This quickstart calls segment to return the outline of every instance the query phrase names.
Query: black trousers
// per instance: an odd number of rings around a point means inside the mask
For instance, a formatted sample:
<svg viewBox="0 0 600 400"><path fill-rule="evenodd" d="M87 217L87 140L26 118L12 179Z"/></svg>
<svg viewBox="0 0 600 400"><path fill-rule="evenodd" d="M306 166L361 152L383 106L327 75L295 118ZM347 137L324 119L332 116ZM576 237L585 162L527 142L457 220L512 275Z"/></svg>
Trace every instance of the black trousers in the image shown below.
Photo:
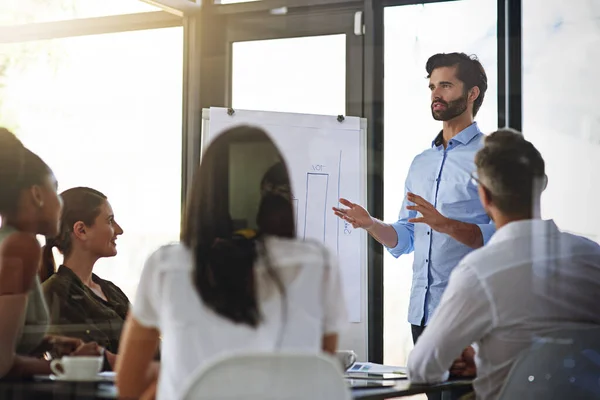
<svg viewBox="0 0 600 400"><path fill-rule="evenodd" d="M467 389L462 388L460 389L454 389L441 392L433 393L428 393L427 396L428 400L457 400L466 394L472 391L471 387ZM412 336L413 338L413 343L416 344L417 340L424 331L426 327L422 325L411 325Z"/></svg>

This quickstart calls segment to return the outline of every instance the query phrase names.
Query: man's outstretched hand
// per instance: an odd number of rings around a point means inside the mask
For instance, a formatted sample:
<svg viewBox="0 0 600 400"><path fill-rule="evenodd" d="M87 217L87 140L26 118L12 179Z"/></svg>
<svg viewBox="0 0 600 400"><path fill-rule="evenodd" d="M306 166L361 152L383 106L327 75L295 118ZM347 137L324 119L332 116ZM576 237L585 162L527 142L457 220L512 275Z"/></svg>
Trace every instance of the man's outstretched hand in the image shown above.
<svg viewBox="0 0 600 400"><path fill-rule="evenodd" d="M406 207L407 209L419 212L422 216L420 217L409 219L408 222L415 223L423 223L429 225L434 230L441 233L447 233L448 228L451 224L451 220L442 215L433 205L424 199L422 197L409 192L407 195L407 200L415 204Z"/></svg>
<svg viewBox="0 0 600 400"><path fill-rule="evenodd" d="M346 199L340 197L339 202L347 208L340 208L334 207L332 208L336 216L337 216L351 224L354 229L359 228L368 229L374 225L374 221L368 211L361 206L357 204L353 203Z"/></svg>

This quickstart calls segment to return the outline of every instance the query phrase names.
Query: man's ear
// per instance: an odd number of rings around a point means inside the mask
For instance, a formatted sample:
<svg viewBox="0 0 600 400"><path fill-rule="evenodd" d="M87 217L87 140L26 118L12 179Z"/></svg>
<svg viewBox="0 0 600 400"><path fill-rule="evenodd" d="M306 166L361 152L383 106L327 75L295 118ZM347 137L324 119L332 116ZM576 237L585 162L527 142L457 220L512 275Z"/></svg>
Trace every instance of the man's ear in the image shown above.
<svg viewBox="0 0 600 400"><path fill-rule="evenodd" d="M82 240L86 240L86 228L85 224L81 221L77 221L73 226L73 234L78 238Z"/></svg>
<svg viewBox="0 0 600 400"><path fill-rule="evenodd" d="M480 94L480 90L479 87L475 86L469 90L468 100L472 102L473 102L478 98Z"/></svg>
<svg viewBox="0 0 600 400"><path fill-rule="evenodd" d="M478 190L480 201L487 215L495 222L495 206L492 197L490 193L487 189L480 185L479 184Z"/></svg>
<svg viewBox="0 0 600 400"><path fill-rule="evenodd" d="M489 192L482 185L478 185L478 194L481 202L483 206L486 211L488 210L492 203L492 200Z"/></svg>

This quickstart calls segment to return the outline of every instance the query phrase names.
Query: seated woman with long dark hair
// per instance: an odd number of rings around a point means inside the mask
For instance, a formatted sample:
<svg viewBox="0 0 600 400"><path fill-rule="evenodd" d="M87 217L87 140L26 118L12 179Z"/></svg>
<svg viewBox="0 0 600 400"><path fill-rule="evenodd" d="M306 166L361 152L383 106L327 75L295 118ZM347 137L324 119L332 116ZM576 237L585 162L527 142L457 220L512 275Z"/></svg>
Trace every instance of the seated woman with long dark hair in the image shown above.
<svg viewBox="0 0 600 400"><path fill-rule="evenodd" d="M199 171L195 174L185 217L181 243L163 247L150 256L144 268L134 304L125 326L117 366L117 385L121 396L136 399L153 380L152 356L161 335L164 351L160 366L158 399L181 399L183 385L194 371L222 356L245 351L274 352L278 350L313 353L324 352L335 353L338 334L347 322L338 266L323 244L297 239L293 205L288 197L269 192L255 202L260 205L247 220L256 219L258 234L248 236L236 234L232 221L232 203L251 199L260 186L262 172L256 177L242 176L232 183L230 170L237 165L236 171L252 171L257 166L232 156L231 148L244 142L263 143L282 161L282 156L267 134L260 129L242 126L224 132L213 141L203 156ZM239 187L248 188L246 197L240 195ZM233 185L238 185L235 196L231 196ZM283 163L288 185L289 176Z"/></svg>
<svg viewBox="0 0 600 400"><path fill-rule="evenodd" d="M130 305L129 300L119 287L92 272L98 259L117 256L117 239L124 232L116 220L110 203L104 194L91 188L83 187L75 187L62 192L63 207L58 234L47 238L47 244L44 248L42 270L43 289L50 312L50 333L77 337L85 342L96 342L107 350L107 362L114 364L114 355L118 350L122 327ZM54 246L65 256L62 264L56 272L52 250Z"/></svg>
<svg viewBox="0 0 600 400"><path fill-rule="evenodd" d="M57 181L52 171L42 159L28 149L8 130L0 127L0 215L2 222L0 229L0 376L19 377L50 373L49 361L40 358L46 351L57 357L64 355L100 355L100 349L94 341L84 345L79 339L47 335L48 311L37 275L41 254L41 249L35 235L53 235L57 234L62 203L57 191Z"/></svg>

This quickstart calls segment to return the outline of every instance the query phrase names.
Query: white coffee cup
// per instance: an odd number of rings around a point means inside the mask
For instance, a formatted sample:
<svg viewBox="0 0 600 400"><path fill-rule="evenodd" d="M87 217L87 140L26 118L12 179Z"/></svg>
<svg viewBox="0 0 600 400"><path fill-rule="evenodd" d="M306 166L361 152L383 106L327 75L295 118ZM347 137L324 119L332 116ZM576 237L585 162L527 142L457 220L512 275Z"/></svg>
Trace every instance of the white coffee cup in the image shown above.
<svg viewBox="0 0 600 400"><path fill-rule="evenodd" d="M340 351L336 351L336 357L339 361L343 369L346 370L349 368L356 362L357 356L355 352L351 350L338 350Z"/></svg>
<svg viewBox="0 0 600 400"><path fill-rule="evenodd" d="M59 379L78 380L92 380L96 379L103 365L103 357L93 356L65 356L58 360L53 360L50 365L52 371Z"/></svg>

